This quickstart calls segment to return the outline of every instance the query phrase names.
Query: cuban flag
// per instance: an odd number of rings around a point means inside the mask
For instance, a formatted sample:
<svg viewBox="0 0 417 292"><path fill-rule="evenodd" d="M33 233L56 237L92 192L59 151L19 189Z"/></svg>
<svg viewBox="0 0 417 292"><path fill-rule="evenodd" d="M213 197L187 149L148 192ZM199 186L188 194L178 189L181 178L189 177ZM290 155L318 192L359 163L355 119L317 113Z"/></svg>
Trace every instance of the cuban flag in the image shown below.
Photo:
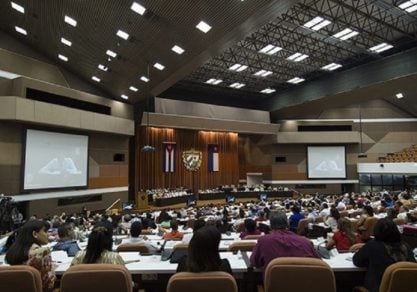
<svg viewBox="0 0 417 292"><path fill-rule="evenodd" d="M219 171L219 148L218 144L208 144L208 170L213 172L215 171Z"/></svg>
<svg viewBox="0 0 417 292"><path fill-rule="evenodd" d="M163 171L166 172L175 172L176 158L176 144L172 142L164 142L163 145Z"/></svg>

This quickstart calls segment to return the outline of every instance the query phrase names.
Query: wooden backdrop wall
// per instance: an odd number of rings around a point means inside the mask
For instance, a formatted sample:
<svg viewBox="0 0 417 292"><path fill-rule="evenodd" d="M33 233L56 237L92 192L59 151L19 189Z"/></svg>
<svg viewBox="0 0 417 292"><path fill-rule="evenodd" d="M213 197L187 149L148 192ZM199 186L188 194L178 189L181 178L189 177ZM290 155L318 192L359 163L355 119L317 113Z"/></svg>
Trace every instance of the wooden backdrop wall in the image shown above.
<svg viewBox="0 0 417 292"><path fill-rule="evenodd" d="M199 131L193 130L146 127L137 127L135 156L136 174L135 184L137 184L136 191L157 188L167 188L184 187L192 189L196 194L199 189L215 188L221 185L225 185L238 184L239 174L238 147L238 134L234 133ZM176 168L174 173L163 173L163 142L176 142ZM182 153L193 148L202 152L202 162L199 171L190 171L185 168L182 159ZM208 172L208 155L207 148L208 144L219 144L219 172ZM155 147L157 151L145 153L140 150L145 144L149 144Z"/></svg>

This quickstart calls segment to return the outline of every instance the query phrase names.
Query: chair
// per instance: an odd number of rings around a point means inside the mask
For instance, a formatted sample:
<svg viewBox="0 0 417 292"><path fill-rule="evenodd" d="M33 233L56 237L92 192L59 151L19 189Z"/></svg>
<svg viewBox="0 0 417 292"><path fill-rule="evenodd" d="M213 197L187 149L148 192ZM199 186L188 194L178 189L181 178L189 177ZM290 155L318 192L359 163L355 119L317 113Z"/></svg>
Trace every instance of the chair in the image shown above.
<svg viewBox="0 0 417 292"><path fill-rule="evenodd" d="M344 210L339 212L340 213L340 217L342 218L345 217L349 217L349 212L347 210Z"/></svg>
<svg viewBox="0 0 417 292"><path fill-rule="evenodd" d="M283 257L272 260L268 265L265 272L264 288L266 292L279 291L309 291L332 292L336 292L336 286L334 274L329 265L320 259L312 258L290 257Z"/></svg>
<svg viewBox="0 0 417 292"><path fill-rule="evenodd" d="M247 235L242 239L245 240L253 240L257 239L256 240L263 236L262 234L257 234L259 235Z"/></svg>
<svg viewBox="0 0 417 292"><path fill-rule="evenodd" d="M30 292L42 292L42 286L41 275L39 271L34 268L30 266L24 265L17 265L15 266L0 266L0 291Z"/></svg>
<svg viewBox="0 0 417 292"><path fill-rule="evenodd" d="M206 272L198 273L182 272L174 274L169 280L167 287L167 292L210 292L215 291L236 292L238 291L236 282L233 276L225 272L217 271L215 272Z"/></svg>
<svg viewBox="0 0 417 292"><path fill-rule="evenodd" d="M298 223L297 232L297 234L301 235L305 235L307 232L306 233L308 226L308 224L311 222L310 219L306 218L305 219L301 219Z"/></svg>
<svg viewBox="0 0 417 292"><path fill-rule="evenodd" d="M242 240L244 241L236 241L229 245L228 250L233 252L236 253L240 250L241 251L252 251L255 246L256 246L256 242L254 241Z"/></svg>
<svg viewBox="0 0 417 292"><path fill-rule="evenodd" d="M135 251L145 254L151 253L148 247L143 243L124 243L126 244L121 244L116 248L117 252L135 252Z"/></svg>
<svg viewBox="0 0 417 292"><path fill-rule="evenodd" d="M407 223L405 219L401 218L394 218L393 221L396 225L403 225Z"/></svg>
<svg viewBox="0 0 417 292"><path fill-rule="evenodd" d="M189 244L187 243L177 243L179 244L175 244L173 248L173 251L184 250L188 250Z"/></svg>
<svg viewBox="0 0 417 292"><path fill-rule="evenodd" d="M103 291L132 292L132 280L129 272L123 265L107 264L81 264L70 267L63 275L61 281L60 292L71 292L75 291L80 292Z"/></svg>
<svg viewBox="0 0 417 292"><path fill-rule="evenodd" d="M405 292L416 291L417 283L417 263L405 262L397 262L397 263L390 265L385 271L383 275L380 287L380 292Z"/></svg>
<svg viewBox="0 0 417 292"><path fill-rule="evenodd" d="M371 235L372 237L374 233L374 228L378 220L378 218L374 217L368 217L367 219L366 217L364 224L359 229L361 234L361 238L364 242L370 239Z"/></svg>

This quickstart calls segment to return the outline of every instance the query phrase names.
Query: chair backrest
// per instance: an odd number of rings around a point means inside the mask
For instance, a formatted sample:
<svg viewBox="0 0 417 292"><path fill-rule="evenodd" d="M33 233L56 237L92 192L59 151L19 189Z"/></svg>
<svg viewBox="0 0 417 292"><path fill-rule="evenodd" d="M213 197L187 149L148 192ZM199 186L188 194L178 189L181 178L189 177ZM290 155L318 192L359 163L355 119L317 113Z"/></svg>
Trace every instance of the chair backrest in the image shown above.
<svg viewBox="0 0 417 292"><path fill-rule="evenodd" d="M393 221L396 225L403 225L407 223L405 219L401 218L394 218Z"/></svg>
<svg viewBox="0 0 417 292"><path fill-rule="evenodd" d="M40 272L36 269L30 266L24 265L18 265L14 266L0 266L0 291L5 291L28 292L42 292L42 285L41 276Z"/></svg>
<svg viewBox="0 0 417 292"><path fill-rule="evenodd" d="M123 244L120 244L117 248L117 252L133 252L135 251L146 254L151 252L150 251L149 248L143 243L127 243Z"/></svg>
<svg viewBox="0 0 417 292"><path fill-rule="evenodd" d="M238 291L236 282L233 276L225 272L217 271L215 272L208 272L198 273L182 272L174 274L169 280L167 287L167 292L211 292L215 291L236 292Z"/></svg>
<svg viewBox="0 0 417 292"><path fill-rule="evenodd" d="M173 251L178 250L188 250L189 244L187 243L177 243L179 244L175 244L173 248Z"/></svg>
<svg viewBox="0 0 417 292"><path fill-rule="evenodd" d="M301 219L298 223L297 232L297 234L302 235L306 234L306 233L308 226L309 222L310 224L310 219L306 218L305 219Z"/></svg>
<svg viewBox="0 0 417 292"><path fill-rule="evenodd" d="M280 291L309 291L332 292L336 292L336 287L334 273L327 263L319 259L313 258L287 257L273 259L268 265L265 272L264 287L265 285L265 292Z"/></svg>
<svg viewBox="0 0 417 292"><path fill-rule="evenodd" d="M242 251L252 251L253 249L256 245L256 241L242 240L244 241L236 241L229 245L228 250L233 252Z"/></svg>
<svg viewBox="0 0 417 292"><path fill-rule="evenodd" d="M409 292L417 290L417 263L405 262L397 262L397 263L390 265L385 271L383 275L380 287L380 292Z"/></svg>
<svg viewBox="0 0 417 292"><path fill-rule="evenodd" d="M80 292L103 291L132 292L132 280L129 272L123 265L109 264L81 264L70 267L62 276L61 283L60 292L71 292L75 291Z"/></svg>
<svg viewBox="0 0 417 292"><path fill-rule="evenodd" d="M349 212L346 210L341 211L339 212L340 216L340 217L344 218L342 217L349 217Z"/></svg>
<svg viewBox="0 0 417 292"><path fill-rule="evenodd" d="M317 223L324 222L324 218L321 216L317 216L314 221Z"/></svg>
<svg viewBox="0 0 417 292"><path fill-rule="evenodd" d="M263 236L262 234L257 234L259 235L247 235L242 239L245 240L252 240L256 239L256 240Z"/></svg>
<svg viewBox="0 0 417 292"><path fill-rule="evenodd" d="M374 228L378 220L378 218L374 217L370 217L366 218L364 223L363 225L363 229L364 229L361 234L361 238L364 242L365 241L369 240L372 235L373 237L374 232Z"/></svg>

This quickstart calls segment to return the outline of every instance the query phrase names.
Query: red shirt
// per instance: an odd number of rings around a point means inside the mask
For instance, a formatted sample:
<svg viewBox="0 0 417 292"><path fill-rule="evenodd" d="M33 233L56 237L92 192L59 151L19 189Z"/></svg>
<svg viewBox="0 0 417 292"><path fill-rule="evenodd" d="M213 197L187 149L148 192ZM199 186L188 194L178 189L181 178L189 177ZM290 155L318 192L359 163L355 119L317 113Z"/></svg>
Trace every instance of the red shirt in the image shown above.
<svg viewBox="0 0 417 292"><path fill-rule="evenodd" d="M349 239L344 232L338 231L336 231L333 236L333 238L332 238L336 245L337 250L340 251L348 251L351 246L352 245L356 243L362 243L362 241L359 235L355 233L355 238L356 240L357 241L352 244L350 244L350 240Z"/></svg>

